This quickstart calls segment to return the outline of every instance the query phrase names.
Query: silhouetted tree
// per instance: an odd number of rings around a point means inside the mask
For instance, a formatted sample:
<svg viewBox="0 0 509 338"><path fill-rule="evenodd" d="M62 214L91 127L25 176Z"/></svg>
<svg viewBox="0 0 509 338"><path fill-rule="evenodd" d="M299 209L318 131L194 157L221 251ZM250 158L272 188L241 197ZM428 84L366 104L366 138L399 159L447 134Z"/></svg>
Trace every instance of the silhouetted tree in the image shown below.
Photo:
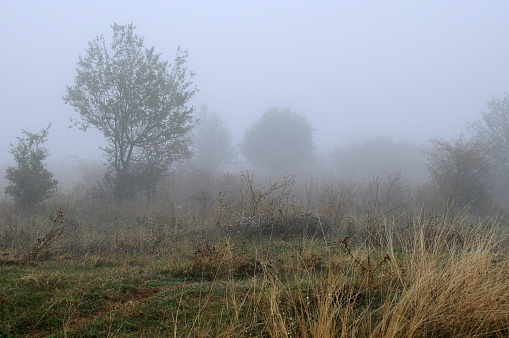
<svg viewBox="0 0 509 338"><path fill-rule="evenodd" d="M494 98L487 102L488 110L483 111L481 119L470 126L470 128L473 133L475 139L485 145L486 148L489 149L489 157L496 166L493 174L493 178L498 196L504 198L506 201L509 200L509 96L507 93L503 99L498 99Z"/></svg>
<svg viewBox="0 0 509 338"><path fill-rule="evenodd" d="M488 156L488 149L481 142L474 140L466 140L462 135L459 138L450 142L440 139L432 139L431 141L433 148L426 152L429 160L428 168L432 181L437 187L449 206L462 208L469 205L473 212L482 212L490 204L492 196L489 179L490 169L493 167Z"/></svg>
<svg viewBox="0 0 509 338"><path fill-rule="evenodd" d="M17 137L18 141L17 145L10 144L9 152L14 156L17 166L6 168L6 177L10 182L5 189L5 193L13 198L18 207L33 207L47 198L57 189L58 182L53 179L53 174L48 171L44 162L49 154L48 150L41 145L47 140L49 126L36 134L21 130L25 137Z"/></svg>
<svg viewBox="0 0 509 338"><path fill-rule="evenodd" d="M188 53L178 48L173 66L160 59L160 54L155 54L154 47L145 49L143 39L135 34L133 24L122 26L113 24L113 39L108 49L103 35L90 42L85 57L79 58L74 86L66 87L67 94L63 98L66 103L74 107L81 119L73 122L85 131L91 127L102 131L109 144L105 149L110 167L105 178L118 198L130 197L142 190L151 195L157 182L168 172L173 162L188 155L189 133L192 127L192 115L194 108L187 105L196 90L192 85L193 72L189 72L185 66Z"/></svg>
<svg viewBox="0 0 509 338"><path fill-rule="evenodd" d="M497 99L495 98L487 102L488 110L482 111L482 119L471 125L470 128L474 133L474 137L490 149L490 157L500 165L509 169L509 95L507 95L502 99Z"/></svg>
<svg viewBox="0 0 509 338"><path fill-rule="evenodd" d="M217 173L222 168L226 165L231 163L237 155L237 149L233 146L231 130L226 123L216 112L209 113L206 106L203 105L198 115L198 124L193 130L192 144L193 156L193 161L196 166L200 168L205 169L213 173Z"/></svg>
<svg viewBox="0 0 509 338"><path fill-rule="evenodd" d="M255 123L246 131L241 146L242 152L249 162L257 167L267 169L272 173L276 174L287 173L294 173L302 163L311 162L314 148L313 139L313 134L314 130L309 121L302 115L295 113L288 109L271 108Z"/></svg>

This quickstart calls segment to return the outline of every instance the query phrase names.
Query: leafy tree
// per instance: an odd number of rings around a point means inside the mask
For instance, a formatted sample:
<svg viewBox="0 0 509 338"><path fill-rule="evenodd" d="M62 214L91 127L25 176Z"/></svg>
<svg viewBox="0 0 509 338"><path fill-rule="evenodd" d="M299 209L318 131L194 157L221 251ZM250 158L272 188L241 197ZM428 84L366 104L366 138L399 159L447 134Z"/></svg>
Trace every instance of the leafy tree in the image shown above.
<svg viewBox="0 0 509 338"><path fill-rule="evenodd" d="M193 72L189 72L185 65L189 53L178 48L173 65L161 59L161 55L155 53L155 47L146 48L142 37L135 34L133 24L122 26L113 24L113 39L108 49L103 35L90 42L84 58L80 56L74 86L67 86L64 101L75 108L81 119L73 119L74 123L84 131L91 127L102 131L108 143L104 149L109 165L106 181L112 188L116 196L122 198L130 197L140 191L145 191L148 196L152 196L156 185L168 172L175 161L189 155L189 131L193 128L192 115L194 108L187 104L196 91L192 86Z"/></svg>
<svg viewBox="0 0 509 338"><path fill-rule="evenodd" d="M489 179L490 170L493 166L488 156L488 150L483 144L476 140L466 140L462 135L459 138L450 142L440 139L432 139L431 141L433 148L427 152L429 162L428 168L432 181L440 191L447 202L449 206L455 206L461 208L466 206L470 206L472 211L477 212L482 212L490 203L492 195Z"/></svg>
<svg viewBox="0 0 509 338"><path fill-rule="evenodd" d="M237 155L237 151L233 144L231 131L226 123L216 112L210 113L207 110L207 106L202 106L198 118L198 123L193 132L193 161L196 166L214 173L218 172L224 166L231 163Z"/></svg>
<svg viewBox="0 0 509 338"><path fill-rule="evenodd" d="M53 174L48 171L44 162L49 154L48 150L41 145L47 141L48 131L51 125L36 134L21 130L25 137L17 137L18 141L17 145L10 144L9 152L14 156L17 166L7 168L5 178L11 182L8 185L5 189L5 193L13 198L16 204L20 207L33 207L47 198L57 189L58 182L53 179Z"/></svg>
<svg viewBox="0 0 509 338"><path fill-rule="evenodd" d="M288 109L271 108L255 123L246 131L241 146L242 152L249 162L257 167L264 168L275 174L288 173L292 173L302 164L312 160L313 150L314 150L313 135L314 130L309 121L302 115L295 113Z"/></svg>

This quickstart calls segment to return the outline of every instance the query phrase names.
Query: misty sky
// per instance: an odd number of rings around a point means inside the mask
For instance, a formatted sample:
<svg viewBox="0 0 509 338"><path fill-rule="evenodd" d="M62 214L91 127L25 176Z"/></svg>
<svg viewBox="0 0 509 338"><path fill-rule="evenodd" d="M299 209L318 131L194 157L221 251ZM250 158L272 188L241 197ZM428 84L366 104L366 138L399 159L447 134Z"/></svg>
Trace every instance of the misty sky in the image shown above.
<svg viewBox="0 0 509 338"><path fill-rule="evenodd" d="M0 0L0 76L0 115L0 162L11 161L7 148L24 129L34 132L53 122L47 145L52 159L60 161L71 154L83 158L101 158L102 136L97 132L68 129L70 116L77 117L77 113L62 101L66 86L73 83L79 54L83 56L89 41L103 33L110 42L112 24L135 24L147 47L154 46L164 59L172 60L178 45L189 50L188 68L196 72L195 83L200 91L192 101L197 108L204 103L217 112L231 127L236 141L240 141L245 130L272 106L287 107L308 117L316 129L315 140L318 147L325 150L358 136L391 135L396 139L406 139L420 143L437 136L451 137L465 130L468 123L478 119L486 101L494 97L501 98L509 88L509 1L172 1L16 1Z"/></svg>

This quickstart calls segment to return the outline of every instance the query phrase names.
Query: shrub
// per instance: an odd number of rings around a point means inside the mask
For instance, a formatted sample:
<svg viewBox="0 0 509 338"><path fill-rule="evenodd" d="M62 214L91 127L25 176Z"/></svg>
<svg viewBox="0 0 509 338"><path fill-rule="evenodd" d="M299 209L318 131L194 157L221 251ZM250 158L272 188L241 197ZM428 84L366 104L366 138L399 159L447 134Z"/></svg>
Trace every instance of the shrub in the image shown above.
<svg viewBox="0 0 509 338"><path fill-rule="evenodd" d="M22 207L33 207L51 195L56 190L58 182L53 179L53 174L48 171L44 162L49 154L47 149L41 146L47 139L48 130L51 124L47 128L42 130L37 135L23 130L22 133L27 137L23 138L18 137L18 144L15 146L11 143L9 152L13 155L17 165L16 167L8 167L6 170L6 178L10 181L9 185L5 188L5 193L13 198L17 206Z"/></svg>

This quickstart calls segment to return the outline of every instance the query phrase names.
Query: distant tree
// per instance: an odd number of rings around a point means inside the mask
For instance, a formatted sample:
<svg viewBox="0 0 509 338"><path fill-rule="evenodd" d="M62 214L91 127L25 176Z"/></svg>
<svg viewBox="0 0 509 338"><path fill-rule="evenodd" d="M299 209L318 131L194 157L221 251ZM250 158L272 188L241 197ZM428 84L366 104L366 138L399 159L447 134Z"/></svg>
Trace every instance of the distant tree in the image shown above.
<svg viewBox="0 0 509 338"><path fill-rule="evenodd" d="M475 139L489 149L489 156L496 168L494 168L492 178L496 192L498 198L502 198L505 202L509 201L509 96L507 93L503 99L493 99L487 102L488 109L482 112L482 118L469 127L472 132Z"/></svg>
<svg viewBox="0 0 509 338"><path fill-rule="evenodd" d="M357 179L370 179L374 177L379 177L383 178L401 171L402 174L415 182L423 182L427 180L428 176L426 169L426 158L418 147L407 141L395 141L389 136L376 136L378 137L360 139L351 142L343 146L335 148L330 155L333 167L342 177L350 177L354 174Z"/></svg>
<svg viewBox="0 0 509 338"><path fill-rule="evenodd" d="M432 139L431 142L434 147L426 152L429 161L428 168L432 181L436 186L446 200L449 206L455 206L461 208L468 206L475 212L482 212L491 203L492 193L489 178L490 171L493 166L488 155L488 149L481 143L475 140L466 140L462 135L459 138L450 142L440 139Z"/></svg>
<svg viewBox="0 0 509 338"><path fill-rule="evenodd" d="M303 116L293 112L289 109L271 108L255 123L246 131L241 146L243 154L250 163L260 168L268 169L272 173L276 174L287 173L294 173L302 164L312 160L314 147L313 138L313 134L314 130L309 121Z"/></svg>
<svg viewBox="0 0 509 338"><path fill-rule="evenodd" d="M237 155L237 150L233 144L231 131L226 123L216 112L210 113L207 110L207 106L202 106L198 116L198 124L193 130L192 142L193 158L193 162L197 167L216 173L226 165L231 163Z"/></svg>
<svg viewBox="0 0 509 338"><path fill-rule="evenodd" d="M118 198L130 197L144 190L149 197L153 195L156 185L168 172L174 162L189 155L189 132L192 128L192 114L195 109L187 104L197 90L191 87L194 73L188 71L185 65L188 53L178 48L173 65L160 59L160 54L155 54L154 47L145 49L143 38L135 34L133 24L122 26L113 24L113 39L108 49L103 35L90 42L85 57L79 58L74 86L67 86L64 101L75 108L80 115L80 120L74 119L74 123L84 131L91 127L101 130L108 142L108 146L104 148L109 165L105 180Z"/></svg>
<svg viewBox="0 0 509 338"><path fill-rule="evenodd" d="M482 111L482 119L474 123L470 127L474 134L474 138L485 145L490 151L490 157L498 164L509 170L509 95L507 94L503 99L497 99L495 98L487 102L488 110Z"/></svg>
<svg viewBox="0 0 509 338"><path fill-rule="evenodd" d="M58 182L53 179L53 174L48 171L44 162L49 154L48 150L41 145L47 141L48 131L51 125L35 134L22 130L25 137L17 137L18 141L17 145L10 144L9 152L13 155L17 165L6 169L6 174L5 178L11 182L8 185L5 189L5 193L13 198L18 207L33 207L47 198L57 189Z"/></svg>

